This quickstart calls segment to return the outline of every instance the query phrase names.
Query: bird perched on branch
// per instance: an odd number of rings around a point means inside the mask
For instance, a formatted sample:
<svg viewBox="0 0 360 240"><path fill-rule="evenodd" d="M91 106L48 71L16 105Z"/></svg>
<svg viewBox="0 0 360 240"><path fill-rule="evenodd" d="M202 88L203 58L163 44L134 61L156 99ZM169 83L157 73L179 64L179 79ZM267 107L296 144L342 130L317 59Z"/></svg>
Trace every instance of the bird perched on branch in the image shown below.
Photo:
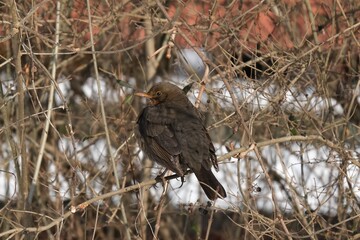
<svg viewBox="0 0 360 240"><path fill-rule="evenodd" d="M164 82L153 86L147 93L136 93L135 95L150 99L148 106L143 109L139 116L137 123L136 135L139 140L141 148L148 156L152 160L175 173L183 179L183 178L189 168L195 174L202 188L209 199L214 200L219 197L226 198L226 193L223 187L216 178L211 170L212 165L218 172L218 166L214 146L197 110L188 99L183 91L175 85Z"/></svg>

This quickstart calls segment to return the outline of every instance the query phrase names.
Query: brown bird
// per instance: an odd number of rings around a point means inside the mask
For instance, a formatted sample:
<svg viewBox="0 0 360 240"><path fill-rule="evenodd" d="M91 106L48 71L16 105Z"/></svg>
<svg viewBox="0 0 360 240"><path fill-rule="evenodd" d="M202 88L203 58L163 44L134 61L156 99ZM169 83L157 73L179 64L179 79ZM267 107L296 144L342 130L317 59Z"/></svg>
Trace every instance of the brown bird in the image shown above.
<svg viewBox="0 0 360 240"><path fill-rule="evenodd" d="M182 179L189 168L195 175L199 181L201 186L209 199L214 200L219 196L225 199L226 193L223 187L216 178L211 170L212 165L218 171L217 159L215 154L215 150L209 135L201 119L197 110L188 99L182 90L176 86L172 84L164 82L153 86L147 93L137 93L134 95L145 97L151 100L149 105L143 109L138 118L136 134L142 149L148 156L152 160L177 174Z"/></svg>

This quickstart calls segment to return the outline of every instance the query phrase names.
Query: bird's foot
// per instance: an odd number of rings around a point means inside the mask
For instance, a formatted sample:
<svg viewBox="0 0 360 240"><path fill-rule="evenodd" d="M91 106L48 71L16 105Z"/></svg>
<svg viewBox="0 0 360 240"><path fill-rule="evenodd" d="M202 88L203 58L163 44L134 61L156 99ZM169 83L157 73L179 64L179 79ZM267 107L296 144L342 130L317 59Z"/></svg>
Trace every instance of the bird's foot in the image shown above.
<svg viewBox="0 0 360 240"><path fill-rule="evenodd" d="M164 177L166 174L168 170L167 167L165 170L158 175L157 175L156 179L160 179L164 178Z"/></svg>
<svg viewBox="0 0 360 240"><path fill-rule="evenodd" d="M165 174L166 174L168 170L166 168L164 171L157 176L156 175L155 179L157 182L161 182L164 187L165 185L166 180L165 178Z"/></svg>
<svg viewBox="0 0 360 240"><path fill-rule="evenodd" d="M185 175L186 175L192 172L191 170L186 170L186 171L181 177L180 175L181 181L181 185L178 187L181 188L182 187L184 182L185 182Z"/></svg>
<svg viewBox="0 0 360 240"><path fill-rule="evenodd" d="M181 178L181 185L178 187L181 188L182 187L184 182L185 182L185 177L183 176L179 177Z"/></svg>

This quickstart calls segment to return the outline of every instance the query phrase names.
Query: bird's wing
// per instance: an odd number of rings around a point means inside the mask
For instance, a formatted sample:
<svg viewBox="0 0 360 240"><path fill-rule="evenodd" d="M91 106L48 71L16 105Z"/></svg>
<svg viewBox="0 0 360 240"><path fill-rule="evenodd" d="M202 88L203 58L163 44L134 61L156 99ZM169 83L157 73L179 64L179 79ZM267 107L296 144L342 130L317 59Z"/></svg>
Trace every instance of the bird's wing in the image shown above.
<svg viewBox="0 0 360 240"><path fill-rule="evenodd" d="M172 106L162 106L149 107L145 108L139 119L138 123L143 136L148 136L147 140L148 152L153 151L153 158L161 164L174 171L172 168L180 169L177 167L182 164L183 164L193 170L199 170L202 168L209 170L213 164L211 149L212 145L211 140L200 118L197 114L194 108L175 108ZM172 167L166 166L169 164L176 165ZM180 164L180 160L183 162Z"/></svg>
<svg viewBox="0 0 360 240"><path fill-rule="evenodd" d="M148 126L146 130L148 136L155 140L153 144L156 149L160 151L160 148L164 149L167 153L173 156L179 155L181 152L180 146L178 142L170 125L164 125L148 121Z"/></svg>
<svg viewBox="0 0 360 240"><path fill-rule="evenodd" d="M203 124L201 119L193 106L190 104L184 107L174 109L175 114L176 118L172 125L175 137L179 143L181 151L181 155L184 162L188 167L194 171L204 168L208 170L211 169L212 163L210 159L210 149L212 145L211 140L207 133L207 131Z"/></svg>
<svg viewBox="0 0 360 240"><path fill-rule="evenodd" d="M160 114L158 109L153 107L146 107L140 115L138 121L138 131L141 137L143 144L143 148L150 158L151 159L182 176L183 174L183 170L180 165L180 156L181 150L180 145L175 136L173 130L171 126L171 118L165 118Z"/></svg>
<svg viewBox="0 0 360 240"><path fill-rule="evenodd" d="M144 131L146 131L146 135L155 140L158 145L166 151L172 156L179 155L181 151L180 145L178 141L175 136L174 129L173 131L172 125L174 120L174 116L168 112L170 110L156 107L149 107L144 110L144 125L146 125Z"/></svg>

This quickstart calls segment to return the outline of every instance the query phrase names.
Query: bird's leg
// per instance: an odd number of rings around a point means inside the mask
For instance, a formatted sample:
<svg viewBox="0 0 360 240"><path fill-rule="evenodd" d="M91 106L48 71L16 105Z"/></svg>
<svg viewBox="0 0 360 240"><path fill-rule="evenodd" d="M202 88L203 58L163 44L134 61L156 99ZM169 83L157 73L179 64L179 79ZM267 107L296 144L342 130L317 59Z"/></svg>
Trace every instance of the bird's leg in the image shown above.
<svg viewBox="0 0 360 240"><path fill-rule="evenodd" d="M185 175L186 175L192 172L192 171L188 169L189 170L185 170L187 171L181 176L180 175L181 180L181 184L179 188L181 188L182 187L184 182L185 182Z"/></svg>
<svg viewBox="0 0 360 240"><path fill-rule="evenodd" d="M190 170L188 170L184 173L180 172L182 173L182 175L176 174L172 176L169 177L172 177L168 179L171 179L180 177L181 179L181 185L178 187L180 188L182 187L184 182L185 182L185 175L188 175L186 174L193 172ZM168 169L165 169L163 172L158 175L155 179L157 182L162 182L162 185L165 186L166 179L165 176L166 172L167 174Z"/></svg>
<svg viewBox="0 0 360 240"><path fill-rule="evenodd" d="M155 179L157 180L164 179L165 174L166 174L168 170L167 167L164 171L157 175Z"/></svg>
<svg viewBox="0 0 360 240"><path fill-rule="evenodd" d="M167 167L163 172L156 176L155 179L157 182L162 182L162 185L165 186L165 182L166 182L164 175L165 176L168 170Z"/></svg>
<svg viewBox="0 0 360 240"><path fill-rule="evenodd" d="M181 188L182 187L184 182L185 182L185 175L186 175L192 172L189 168L187 171L186 169L186 171L181 177L180 175L181 180L181 184L179 188Z"/></svg>

